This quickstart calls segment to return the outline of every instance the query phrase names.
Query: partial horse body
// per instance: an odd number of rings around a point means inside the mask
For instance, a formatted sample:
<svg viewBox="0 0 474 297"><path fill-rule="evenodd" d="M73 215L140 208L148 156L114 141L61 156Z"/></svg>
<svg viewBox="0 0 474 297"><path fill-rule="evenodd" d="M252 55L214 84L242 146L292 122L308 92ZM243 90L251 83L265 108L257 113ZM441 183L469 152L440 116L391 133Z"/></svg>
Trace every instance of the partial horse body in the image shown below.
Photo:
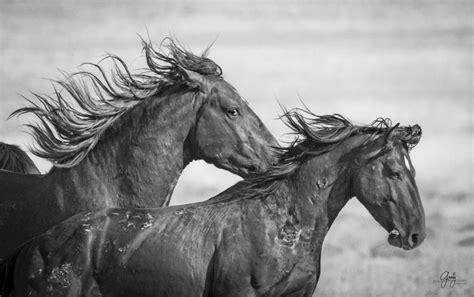
<svg viewBox="0 0 474 297"><path fill-rule="evenodd" d="M417 125L410 127L390 126L390 121L380 120L369 126L354 126L340 116L326 116L304 115L297 110L286 113L287 124L302 138L293 145L283 150L279 164L262 176L242 181L214 198L201 203L157 209L112 209L94 213L80 214L67 220L21 248L11 259L3 264L6 281L2 284L5 296L267 296L312 296L319 278L321 249L326 234L340 211L351 197L355 196L387 231L389 244L408 250L415 248L425 239L424 212L414 178L414 170L408 152L420 140L421 128Z"/></svg>
<svg viewBox="0 0 474 297"><path fill-rule="evenodd" d="M34 163L23 150L19 147L15 145L0 142L0 170L4 170L14 172L26 174L40 174L40 172Z"/></svg>
<svg viewBox="0 0 474 297"><path fill-rule="evenodd" d="M99 71L97 75L90 72L79 72L56 82L63 91L56 90L53 96L35 95L40 103L18 110L13 114L32 113L40 119L39 125L30 125L36 142L34 153L53 162L54 168L46 175L28 175L0 171L0 239L0 259L5 257L26 240L42 233L63 220L81 211L99 209L105 207L156 207L167 206L173 190L182 171L191 161L201 159L218 167L245 177L255 173L264 171L274 162L273 146L278 144L269 131L232 86L223 79L221 68L208 58L195 55L180 48L171 40L165 40L167 55L154 49L151 44L144 42L144 49L149 70L142 73L132 75L123 61L114 55L107 56L113 63L115 70L110 79L99 65L90 64ZM65 100L62 93L70 94L71 100Z"/></svg>

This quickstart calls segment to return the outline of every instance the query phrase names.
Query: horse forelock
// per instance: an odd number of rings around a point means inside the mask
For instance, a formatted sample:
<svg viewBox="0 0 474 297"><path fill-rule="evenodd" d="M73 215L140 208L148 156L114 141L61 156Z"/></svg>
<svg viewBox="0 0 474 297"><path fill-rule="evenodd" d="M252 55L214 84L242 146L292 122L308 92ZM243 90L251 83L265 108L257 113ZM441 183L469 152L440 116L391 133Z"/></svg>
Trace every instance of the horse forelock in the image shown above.
<svg viewBox="0 0 474 297"><path fill-rule="evenodd" d="M35 143L32 147L32 151L35 155L50 160L58 167L73 167L83 160L94 147L106 130L133 107L150 97L160 98L171 85L179 85L192 91L183 69L191 70L203 75L214 75L221 79L222 70L215 62L203 56L198 56L180 47L172 38L166 38L162 43L159 50L154 49L151 42L143 42L143 47L148 68L138 73L132 73L124 61L116 55L108 54L98 63L83 63L94 69L96 73L89 71L81 71L71 74L63 73L63 78L59 80L52 80L54 93L50 95L32 93L37 102L28 99L30 106L18 109L11 116L29 113L33 114L39 119L35 124L27 125L31 130ZM108 75L101 63L105 60L112 61L112 73Z"/></svg>
<svg viewBox="0 0 474 297"><path fill-rule="evenodd" d="M416 146L419 142L421 138L422 134L422 130L420 126L416 124L417 125L409 126L398 127L396 133L396 138L398 139L407 145L408 149L410 150Z"/></svg>

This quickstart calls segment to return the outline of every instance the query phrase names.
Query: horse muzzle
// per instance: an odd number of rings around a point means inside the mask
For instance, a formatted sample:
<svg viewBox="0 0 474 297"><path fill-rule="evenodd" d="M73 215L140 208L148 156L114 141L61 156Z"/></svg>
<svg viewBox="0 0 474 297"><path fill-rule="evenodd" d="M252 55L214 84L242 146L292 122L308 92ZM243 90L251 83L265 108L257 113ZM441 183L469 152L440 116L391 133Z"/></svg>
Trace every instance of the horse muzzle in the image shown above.
<svg viewBox="0 0 474 297"><path fill-rule="evenodd" d="M388 239L388 243L393 246L401 248L405 250L410 250L415 248L416 247L423 241L424 237L420 236L420 234L416 233L410 233L403 235L402 235L398 229L394 228L389 234Z"/></svg>

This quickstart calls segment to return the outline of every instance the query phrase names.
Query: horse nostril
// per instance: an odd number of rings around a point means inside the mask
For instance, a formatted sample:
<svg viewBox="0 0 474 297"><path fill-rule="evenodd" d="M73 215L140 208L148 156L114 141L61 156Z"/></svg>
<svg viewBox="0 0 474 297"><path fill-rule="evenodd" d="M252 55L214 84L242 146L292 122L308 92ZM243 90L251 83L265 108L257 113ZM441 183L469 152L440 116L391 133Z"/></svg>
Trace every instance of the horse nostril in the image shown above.
<svg viewBox="0 0 474 297"><path fill-rule="evenodd" d="M413 233L410 237L409 239L409 243L411 247L413 247L417 245L418 241L418 235L417 233Z"/></svg>

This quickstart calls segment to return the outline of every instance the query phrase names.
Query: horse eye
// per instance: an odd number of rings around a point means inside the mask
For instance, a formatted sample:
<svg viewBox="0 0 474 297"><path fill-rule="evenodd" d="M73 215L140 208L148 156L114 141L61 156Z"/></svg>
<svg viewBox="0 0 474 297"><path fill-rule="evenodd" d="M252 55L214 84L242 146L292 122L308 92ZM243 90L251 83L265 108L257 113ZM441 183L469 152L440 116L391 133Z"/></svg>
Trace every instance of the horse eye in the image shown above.
<svg viewBox="0 0 474 297"><path fill-rule="evenodd" d="M238 109L236 108L231 108L233 109L229 109L228 108L227 113L230 117L236 117L240 115L240 113Z"/></svg>
<svg viewBox="0 0 474 297"><path fill-rule="evenodd" d="M391 174L391 178L394 179L401 180L402 178L402 173L398 171L393 171Z"/></svg>

